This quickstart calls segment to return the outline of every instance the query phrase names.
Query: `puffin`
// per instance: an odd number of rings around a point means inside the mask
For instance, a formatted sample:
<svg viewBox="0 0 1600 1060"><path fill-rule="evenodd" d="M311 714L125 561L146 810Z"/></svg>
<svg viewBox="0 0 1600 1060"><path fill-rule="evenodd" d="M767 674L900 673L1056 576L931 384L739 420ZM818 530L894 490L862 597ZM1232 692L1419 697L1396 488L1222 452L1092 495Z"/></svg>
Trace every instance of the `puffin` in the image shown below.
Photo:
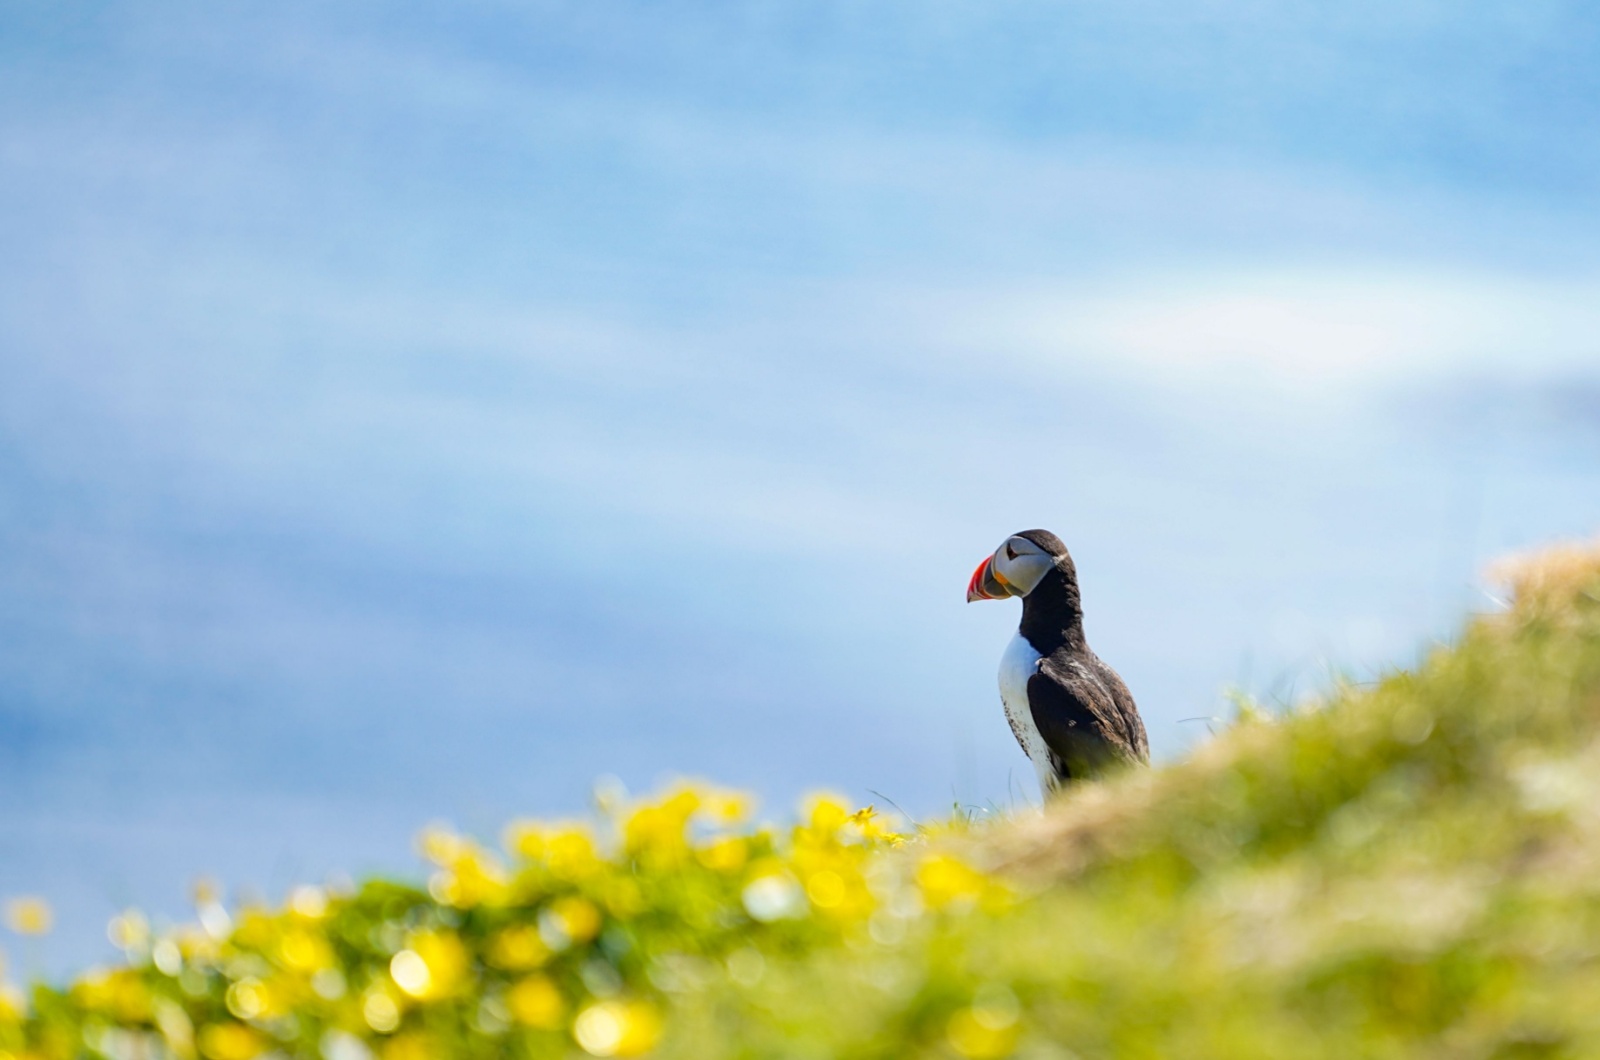
<svg viewBox="0 0 1600 1060"><path fill-rule="evenodd" d="M1093 653L1085 639L1081 598L1074 563L1061 539L1047 530L1031 529L1011 535L977 567L968 584L966 602L1021 597L1022 611L1020 627L1003 655L999 671L1000 694L1008 722L1019 744L1036 769L1044 797L1115 765L1148 762L1148 737L1133 697L1119 675Z"/></svg>

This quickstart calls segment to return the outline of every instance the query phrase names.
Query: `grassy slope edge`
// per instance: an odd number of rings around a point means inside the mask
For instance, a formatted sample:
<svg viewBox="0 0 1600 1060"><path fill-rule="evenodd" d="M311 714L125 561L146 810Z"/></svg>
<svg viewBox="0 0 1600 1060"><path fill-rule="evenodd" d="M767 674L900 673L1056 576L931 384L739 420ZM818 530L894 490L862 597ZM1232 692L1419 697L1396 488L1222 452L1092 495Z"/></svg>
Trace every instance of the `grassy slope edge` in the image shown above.
<svg viewBox="0 0 1600 1060"><path fill-rule="evenodd" d="M1275 722L1244 722L1182 762L1084 787L1037 818L1020 820L969 839L966 852L977 862L1021 882L1026 898L1004 913L947 922L902 945L816 953L756 989L729 989L702 1007L681 1055L1156 1057L1600 1056L1600 552L1563 548L1517 563L1503 573L1516 589L1513 611L1472 621L1458 643L1368 689L1346 688L1318 707Z"/></svg>
<svg viewBox="0 0 1600 1060"><path fill-rule="evenodd" d="M1516 601L1509 613L1479 618L1417 667L1278 720L1244 720L1181 762L1080 786L1040 814L902 838L824 798L791 830L744 826L737 796L693 787L612 811L599 829L528 824L513 828L502 856L460 837L433 833L423 845L439 869L426 887L376 880L347 895L302 887L282 909L223 909L203 895L198 926L155 931L131 914L115 925L128 962L60 987L0 991L0 1059L327 1057L331 1060L644 1055L679 1057L1035 1057L1600 1057L1600 551L1575 548L1544 553L1507 570Z"/></svg>

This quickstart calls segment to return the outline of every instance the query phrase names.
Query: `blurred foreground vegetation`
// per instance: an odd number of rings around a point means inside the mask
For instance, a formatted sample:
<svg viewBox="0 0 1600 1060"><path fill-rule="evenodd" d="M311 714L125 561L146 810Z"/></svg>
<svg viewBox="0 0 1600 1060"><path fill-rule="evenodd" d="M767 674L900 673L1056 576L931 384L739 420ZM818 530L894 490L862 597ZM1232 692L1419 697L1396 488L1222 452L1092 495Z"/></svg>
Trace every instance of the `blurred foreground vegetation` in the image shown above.
<svg viewBox="0 0 1600 1060"><path fill-rule="evenodd" d="M229 908L202 890L195 925L157 931L131 911L110 926L127 960L64 986L0 991L0 1060L88 1056L244 1060L259 1056L368 1058L621 1056L720 1057L1600 1057L1600 553L1571 549L1546 553L1507 570L1516 598L1509 613L1478 619L1416 668L1273 722L1247 717L1182 763L1081 786L1042 815L910 829L824 797L813 800L794 827L753 827L740 794L687 785L640 803L604 799L593 823L514 823L498 852L444 831L424 834L420 845L438 870L423 885L375 880L353 889L298 888L281 908ZM48 909L22 902L11 910L14 929L48 930Z"/></svg>

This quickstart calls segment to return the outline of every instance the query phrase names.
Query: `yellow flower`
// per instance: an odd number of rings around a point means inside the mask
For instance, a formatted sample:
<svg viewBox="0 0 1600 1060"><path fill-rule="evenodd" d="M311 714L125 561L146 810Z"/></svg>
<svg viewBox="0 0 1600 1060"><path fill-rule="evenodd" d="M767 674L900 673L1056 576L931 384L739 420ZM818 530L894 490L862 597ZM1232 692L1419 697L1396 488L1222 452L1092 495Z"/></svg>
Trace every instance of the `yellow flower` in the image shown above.
<svg viewBox="0 0 1600 1060"><path fill-rule="evenodd" d="M401 1014L398 1004L386 991L380 988L372 988L364 997L362 1003L362 1017L371 1029L382 1034L389 1034L397 1029L401 1020Z"/></svg>
<svg viewBox="0 0 1600 1060"><path fill-rule="evenodd" d="M506 1006L515 1020L524 1025L541 1029L556 1029L560 1027L566 1008L565 1000L559 990L548 977L541 975L531 975L520 980L508 991L505 998Z"/></svg>
<svg viewBox="0 0 1600 1060"><path fill-rule="evenodd" d="M190 926L177 928L175 935L175 941L181 957L188 960L207 960L215 958L219 951L217 941L209 934L202 930Z"/></svg>
<svg viewBox="0 0 1600 1060"><path fill-rule="evenodd" d="M963 1056L976 1060L990 1060L1010 1055L1015 1048L1019 1030L1020 1005L1015 995L1003 984L989 984L979 990L971 1006L954 1012L947 1025L947 1036L953 1048Z"/></svg>
<svg viewBox="0 0 1600 1060"><path fill-rule="evenodd" d="M327 893L322 887L304 885L295 888L291 893L288 904L290 910L299 917L315 920L320 919L327 914L329 905Z"/></svg>
<svg viewBox="0 0 1600 1060"><path fill-rule="evenodd" d="M238 1023L210 1024L201 1030L198 1039L199 1052L212 1060L251 1060L265 1051L266 1045L261 1036L250 1028Z"/></svg>
<svg viewBox="0 0 1600 1060"><path fill-rule="evenodd" d="M684 820L657 806L645 806L631 813L623 824L623 838L624 848L628 855L656 866L664 866L678 863L687 849Z"/></svg>
<svg viewBox="0 0 1600 1060"><path fill-rule="evenodd" d="M712 841L698 851L698 858L705 867L717 872L728 873L736 872L744 865L748 855L748 842L744 837L730 836Z"/></svg>
<svg viewBox="0 0 1600 1060"><path fill-rule="evenodd" d="M830 870L822 870L811 875L806 882L806 893L813 905L821 909L831 909L837 907L843 903L847 894L845 882L839 874Z"/></svg>
<svg viewBox="0 0 1600 1060"><path fill-rule="evenodd" d="M564 948L568 945L588 942L599 933L603 920L601 912L593 903L582 897L573 895L558 899L550 904L541 916L540 927L544 941L554 949Z"/></svg>
<svg viewBox="0 0 1600 1060"><path fill-rule="evenodd" d="M874 806L869 805L857 811L849 817L849 821L859 832L864 840L876 842L886 842L890 845L898 845L905 837L894 830L899 822L892 817L887 817L877 812Z"/></svg>
<svg viewBox="0 0 1600 1060"><path fill-rule="evenodd" d="M941 909L957 904L967 904L983 895L988 881L984 875L955 857L945 854L931 854L924 857L917 868L915 877L925 902L932 908Z"/></svg>
<svg viewBox="0 0 1600 1060"><path fill-rule="evenodd" d="M284 1010L283 1000L271 986L253 977L245 977L230 986L225 997L225 1003L230 1013L242 1020L266 1019L281 1014Z"/></svg>
<svg viewBox="0 0 1600 1060"><path fill-rule="evenodd" d="M412 937L409 947L395 954L390 963L391 978L404 993L419 1000L432 1000L452 995L463 983L469 970L470 956L459 937L450 932L423 932Z"/></svg>
<svg viewBox="0 0 1600 1060"><path fill-rule="evenodd" d="M90 971L74 985L72 993L76 1001L86 1009L99 1013L115 1021L136 1022L147 1018L150 1012L150 995L138 973L131 969Z"/></svg>
<svg viewBox="0 0 1600 1060"><path fill-rule="evenodd" d="M668 818L685 823L699 811L703 804L703 798L699 790L692 784L679 784L663 796L657 804L658 809Z"/></svg>
<svg viewBox="0 0 1600 1060"><path fill-rule="evenodd" d="M701 792L692 786L680 786L656 804L643 804L628 817L623 826L624 848L630 855L652 857L659 862L676 865L687 854L690 822L699 814L705 803Z"/></svg>
<svg viewBox="0 0 1600 1060"><path fill-rule="evenodd" d="M430 892L439 902L459 908L470 908L482 904L495 902L503 896L507 883L504 869L490 855L469 844L464 844L457 855L430 881Z"/></svg>
<svg viewBox="0 0 1600 1060"><path fill-rule="evenodd" d="M442 825L434 825L425 829L417 836L416 845L418 853L427 860L441 866L449 865L459 857L469 846L468 842Z"/></svg>
<svg viewBox="0 0 1600 1060"><path fill-rule="evenodd" d="M713 790L707 794L704 800L704 808L711 818L721 825L730 825L746 819L754 809L754 798L746 793L735 791Z"/></svg>
<svg viewBox="0 0 1600 1060"><path fill-rule="evenodd" d="M53 924L53 913L48 903L38 897L19 897L8 902L6 908L6 921L11 930L22 935L43 935L49 933Z"/></svg>
<svg viewBox="0 0 1600 1060"><path fill-rule="evenodd" d="M27 1010L27 1003L23 994L15 987L8 983L0 983L0 1023L16 1023L23 1019Z"/></svg>
<svg viewBox="0 0 1600 1060"><path fill-rule="evenodd" d="M263 949L270 945L277 928L275 920L259 909L240 910L237 924L232 933L232 940L235 945L256 949Z"/></svg>
<svg viewBox="0 0 1600 1060"><path fill-rule="evenodd" d="M389 1040L384 1044L379 1054L382 1060L434 1060L442 1054L436 1043L420 1032L408 1031Z"/></svg>
<svg viewBox="0 0 1600 1060"><path fill-rule="evenodd" d="M591 1005L579 1014L574 1024L573 1035L578 1044L591 1055L603 1057L624 1057L637 1056L649 1051L661 1037L661 1019L654 1007L643 1001L610 1000Z"/></svg>
<svg viewBox="0 0 1600 1060"><path fill-rule="evenodd" d="M138 910L130 909L111 919L108 924L107 935L112 944L123 950L129 950L143 945L148 942L150 934L148 921Z"/></svg>
<svg viewBox="0 0 1600 1060"><path fill-rule="evenodd" d="M981 1012L972 1008L962 1008L951 1017L947 1026L947 1036L952 1046L959 1054L972 1060L995 1060L1010 1055L1015 1049L1018 1033L1015 1022L999 1025L985 1020Z"/></svg>
<svg viewBox="0 0 1600 1060"><path fill-rule="evenodd" d="M552 873L561 878L569 880L582 879L594 874L599 866L599 858L594 840L589 831L581 826L572 826L548 833L545 839L546 862Z"/></svg>
<svg viewBox="0 0 1600 1060"><path fill-rule="evenodd" d="M508 852L515 854L529 861L539 862L545 859L547 852L547 829L541 822L530 820L517 820L510 823L505 829L503 835L503 845Z"/></svg>
<svg viewBox="0 0 1600 1060"><path fill-rule="evenodd" d="M828 793L820 793L811 796L807 801L809 824L810 829L819 836L831 836L851 818L846 802Z"/></svg>
<svg viewBox="0 0 1600 1060"><path fill-rule="evenodd" d="M492 965L509 971L525 970L540 966L549 958L550 951L541 938L536 927L526 924L517 924L503 929L491 937L487 951L487 958Z"/></svg>
<svg viewBox="0 0 1600 1060"><path fill-rule="evenodd" d="M330 966L334 963L334 952L327 940L314 930L302 929L290 929L278 940L278 948L281 961L286 968L303 973L311 973Z"/></svg>

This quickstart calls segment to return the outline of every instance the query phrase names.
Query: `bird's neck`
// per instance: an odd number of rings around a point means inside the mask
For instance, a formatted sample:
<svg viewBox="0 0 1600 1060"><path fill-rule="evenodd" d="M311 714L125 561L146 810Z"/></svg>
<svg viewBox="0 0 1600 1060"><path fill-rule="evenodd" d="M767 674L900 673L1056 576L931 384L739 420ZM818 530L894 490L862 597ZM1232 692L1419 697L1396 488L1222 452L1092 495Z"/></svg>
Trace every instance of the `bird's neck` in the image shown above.
<svg viewBox="0 0 1600 1060"><path fill-rule="evenodd" d="M1080 596L1075 577L1070 577L1058 568L1051 570L1023 600L1023 609L1019 632L1044 656L1062 647L1080 651L1086 647Z"/></svg>

